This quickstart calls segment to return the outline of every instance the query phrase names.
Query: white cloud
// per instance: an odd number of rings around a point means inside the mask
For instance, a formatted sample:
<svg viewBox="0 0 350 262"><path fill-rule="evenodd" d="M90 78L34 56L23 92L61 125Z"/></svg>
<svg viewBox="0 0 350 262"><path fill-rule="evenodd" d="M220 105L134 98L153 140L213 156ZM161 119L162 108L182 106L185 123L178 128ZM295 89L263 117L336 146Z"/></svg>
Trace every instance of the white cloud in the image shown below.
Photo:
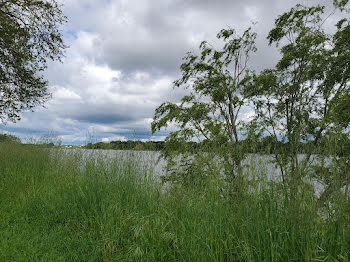
<svg viewBox="0 0 350 262"><path fill-rule="evenodd" d="M64 102L68 100L72 100L77 101L81 100L81 97L74 91L70 89L68 88L70 87L62 87L56 86L51 89L55 89L54 90L52 95L54 100L52 101L60 101L60 100Z"/></svg>

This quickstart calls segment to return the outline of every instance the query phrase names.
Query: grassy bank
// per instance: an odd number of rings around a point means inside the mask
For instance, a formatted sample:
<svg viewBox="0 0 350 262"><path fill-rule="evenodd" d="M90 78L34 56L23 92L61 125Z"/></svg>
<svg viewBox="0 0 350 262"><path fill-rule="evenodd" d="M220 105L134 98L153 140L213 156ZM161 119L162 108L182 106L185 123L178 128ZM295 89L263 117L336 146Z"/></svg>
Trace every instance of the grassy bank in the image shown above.
<svg viewBox="0 0 350 262"><path fill-rule="evenodd" d="M222 198L214 186L206 188L177 188L165 190L144 171L137 166L137 159L105 161L104 159L84 157L76 152L55 153L35 147L0 143L0 261L350 261L350 203L340 196L332 208L320 209L316 207L316 200L306 189L300 193L292 204L283 200L281 189L278 185L261 181L244 185L244 193L232 200Z"/></svg>

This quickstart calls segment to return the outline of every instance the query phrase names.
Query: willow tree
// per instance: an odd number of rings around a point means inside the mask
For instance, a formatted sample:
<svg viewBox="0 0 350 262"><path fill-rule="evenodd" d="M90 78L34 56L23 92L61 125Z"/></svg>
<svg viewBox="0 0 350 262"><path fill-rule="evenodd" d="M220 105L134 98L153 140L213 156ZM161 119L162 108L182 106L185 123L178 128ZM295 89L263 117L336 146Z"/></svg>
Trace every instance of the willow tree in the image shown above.
<svg viewBox="0 0 350 262"><path fill-rule="evenodd" d="M27 110L42 104L50 97L47 87L48 83L43 79L42 72L47 66L47 60L61 60L65 46L62 39L62 35L59 28L66 20L59 6L55 0L0 0L0 121L4 121L8 120L15 121L20 119L20 114L23 110Z"/></svg>
<svg viewBox="0 0 350 262"><path fill-rule="evenodd" d="M255 43L256 35L250 28L240 35L233 29L223 29L217 34L217 38L223 41L222 49L216 49L206 41L200 44L200 54L189 53L184 58L184 62L181 66L182 77L174 82L174 88L188 89L188 95L184 96L179 103L165 102L156 109L151 131L155 132L170 125L174 128L165 141L165 148L162 155L168 160L167 173L163 180L184 183L201 183L209 179L219 179L219 174L232 184L242 175L242 161L246 155L246 147L241 138L240 130L244 127L242 109L250 104L247 89L251 79L251 75L248 69L248 63L251 53L256 51Z"/></svg>

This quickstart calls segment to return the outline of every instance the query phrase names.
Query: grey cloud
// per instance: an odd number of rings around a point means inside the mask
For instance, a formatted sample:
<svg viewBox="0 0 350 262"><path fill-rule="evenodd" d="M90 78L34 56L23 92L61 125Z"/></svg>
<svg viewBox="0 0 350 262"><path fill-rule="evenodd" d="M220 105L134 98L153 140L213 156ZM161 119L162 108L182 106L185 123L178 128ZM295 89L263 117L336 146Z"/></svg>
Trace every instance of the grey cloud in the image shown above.
<svg viewBox="0 0 350 262"><path fill-rule="evenodd" d="M242 30L250 26L252 21L258 21L257 31L259 31L258 47L263 51L267 51L266 46L266 37L268 30L272 27L274 18L288 6L293 5L294 1L284 1L283 5L278 0L268 1L258 1L254 0L240 1L204 1L195 0L191 1L146 1L149 7L140 14L132 8L137 5L136 1L129 1L129 14L134 20L133 24L118 26L110 24L115 27L108 30L109 34L102 35L104 59L113 69L120 69L131 72L137 70L146 71L152 73L161 72L161 73L175 76L181 62L181 58L189 51L197 50L200 41L204 40L215 41L215 36L220 29L229 26ZM196 34L203 37L191 43L190 38ZM256 56L255 64L263 63L267 60Z"/></svg>
<svg viewBox="0 0 350 262"><path fill-rule="evenodd" d="M68 15L72 18L72 26L81 29L83 25L93 31L98 31L101 42L102 55L97 61L107 63L111 68L125 72L146 71L152 74L166 74L175 77L178 73L182 58L188 51L196 51L201 40L215 41L215 37L218 31L227 26L242 30L251 25L250 21L257 21L259 25L255 27L259 35L257 43L260 51L252 63L257 69L273 63L266 63L268 57L270 61L279 58L274 51L266 47L266 35L272 27L274 19L284 11L297 3L293 0L244 0L223 0L219 1L203 0L181 0L107 1L88 0L86 5L90 8L81 7L77 4L78 0L66 1ZM297 2L305 4L318 4L317 0L303 0ZM197 34L199 38L192 42L189 39ZM85 12L84 20L78 13ZM76 13L72 10L72 6L76 8Z"/></svg>
<svg viewBox="0 0 350 262"><path fill-rule="evenodd" d="M106 124L112 124L124 122L134 120L134 118L127 115L118 115L111 113L110 114L106 113L102 113L98 114L94 113L90 114L86 114L85 112L71 117L71 118L79 121L91 123Z"/></svg>

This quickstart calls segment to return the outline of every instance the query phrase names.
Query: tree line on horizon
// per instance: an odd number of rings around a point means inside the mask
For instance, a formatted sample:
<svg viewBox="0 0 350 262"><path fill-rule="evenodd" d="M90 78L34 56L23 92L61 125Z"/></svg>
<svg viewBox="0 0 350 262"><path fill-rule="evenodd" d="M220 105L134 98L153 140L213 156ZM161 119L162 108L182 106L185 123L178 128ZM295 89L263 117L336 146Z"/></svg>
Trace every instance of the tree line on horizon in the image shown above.
<svg viewBox="0 0 350 262"><path fill-rule="evenodd" d="M115 150L128 150L151 151L161 151L165 149L165 141L152 141L130 140L125 141L119 141L88 143L81 148L90 149ZM289 144L281 141L275 141L270 137L264 137L252 145L247 151L248 153L263 154L273 154L281 150L284 148L288 148ZM209 151L213 149L212 145L209 149L203 141L199 142L189 141L191 142L186 142L188 148L193 152L198 150L203 151ZM350 155L350 139L348 138L343 140L343 142L339 151L339 155ZM300 142L297 153L300 154L306 154L310 151L310 147L314 147L313 142L304 143ZM325 138L319 142L317 149L313 152L316 154L325 154L324 150L329 142ZM180 148L172 148L176 151ZM49 145L54 146L54 142Z"/></svg>

